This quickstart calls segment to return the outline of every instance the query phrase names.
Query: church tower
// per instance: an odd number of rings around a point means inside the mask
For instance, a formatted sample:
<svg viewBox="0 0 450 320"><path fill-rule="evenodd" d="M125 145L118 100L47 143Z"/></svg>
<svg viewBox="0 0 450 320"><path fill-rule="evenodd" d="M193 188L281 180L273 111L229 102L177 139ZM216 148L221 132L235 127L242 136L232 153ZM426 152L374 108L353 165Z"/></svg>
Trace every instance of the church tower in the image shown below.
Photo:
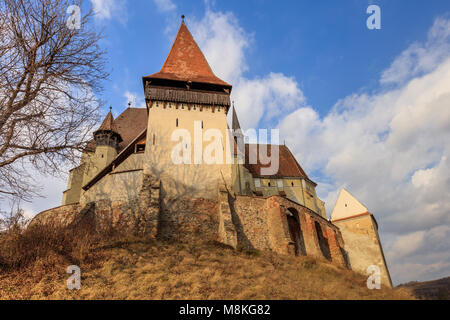
<svg viewBox="0 0 450 320"><path fill-rule="evenodd" d="M166 199L182 197L216 199L219 185L225 185L229 188L231 184L231 161L227 161L231 155L228 133L227 114L230 107L230 95L232 86L215 76L199 47L183 21L170 51L160 71L150 76L143 77L143 82L148 113L148 124L145 156L144 175L149 175L161 180L161 187Z"/></svg>

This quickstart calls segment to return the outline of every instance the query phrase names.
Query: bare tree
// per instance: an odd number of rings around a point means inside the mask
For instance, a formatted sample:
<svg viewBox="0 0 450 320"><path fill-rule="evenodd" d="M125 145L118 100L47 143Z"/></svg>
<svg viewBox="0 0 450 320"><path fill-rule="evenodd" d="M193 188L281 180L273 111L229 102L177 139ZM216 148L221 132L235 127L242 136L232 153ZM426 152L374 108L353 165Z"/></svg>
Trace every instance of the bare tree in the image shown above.
<svg viewBox="0 0 450 320"><path fill-rule="evenodd" d="M98 45L103 35L95 30L92 21L93 11L80 15L79 25L68 26L67 22L71 14L69 8L75 4L82 9L82 0L0 0L0 197L16 197L27 201L39 192L35 184L29 182L33 177L29 172L34 168L46 174L55 174L59 171L63 162L76 162L91 136L92 129L98 122L98 111L101 101L95 96L102 91L102 82L109 76L105 70L105 51Z"/></svg>

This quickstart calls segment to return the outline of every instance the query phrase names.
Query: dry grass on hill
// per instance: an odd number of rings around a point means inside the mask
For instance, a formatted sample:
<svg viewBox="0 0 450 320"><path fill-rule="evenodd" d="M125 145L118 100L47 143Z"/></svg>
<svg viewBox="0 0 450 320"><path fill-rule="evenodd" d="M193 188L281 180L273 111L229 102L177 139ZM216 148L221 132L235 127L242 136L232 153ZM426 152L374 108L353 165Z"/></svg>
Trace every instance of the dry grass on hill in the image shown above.
<svg viewBox="0 0 450 320"><path fill-rule="evenodd" d="M0 277L0 299L413 299L406 289L396 289L368 290L365 284L366 279L348 270L344 270L327 263L307 257L280 256L266 252L249 252L235 251L216 243L195 243L189 244L171 243L138 239L130 239L99 244L76 244L70 251L49 247L22 266L12 268L0 263ZM67 266L78 263L82 272L82 287L80 291L71 291L66 288L66 280L69 275L65 273Z"/></svg>

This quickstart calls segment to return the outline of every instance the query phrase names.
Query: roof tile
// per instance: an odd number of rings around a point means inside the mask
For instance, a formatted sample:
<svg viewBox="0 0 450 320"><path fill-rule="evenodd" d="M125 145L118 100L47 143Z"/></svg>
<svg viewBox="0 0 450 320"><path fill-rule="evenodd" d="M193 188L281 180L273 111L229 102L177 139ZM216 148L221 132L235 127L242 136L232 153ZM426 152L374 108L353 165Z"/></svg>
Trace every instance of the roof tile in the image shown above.
<svg viewBox="0 0 450 320"><path fill-rule="evenodd" d="M222 85L227 86L232 86L215 76L205 57L186 26L184 22L182 22L177 34L176 38L160 72L154 74L143 78L153 78L173 80L198 82Z"/></svg>

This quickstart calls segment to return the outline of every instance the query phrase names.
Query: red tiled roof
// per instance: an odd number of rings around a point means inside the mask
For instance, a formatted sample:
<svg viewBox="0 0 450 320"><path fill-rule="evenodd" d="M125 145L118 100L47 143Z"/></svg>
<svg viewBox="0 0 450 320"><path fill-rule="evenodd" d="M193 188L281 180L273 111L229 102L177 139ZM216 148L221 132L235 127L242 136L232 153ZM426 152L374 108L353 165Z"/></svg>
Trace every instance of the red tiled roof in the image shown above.
<svg viewBox="0 0 450 320"><path fill-rule="evenodd" d="M192 35L187 28L184 22L182 22L177 34L176 38L160 72L143 78L153 78L173 80L186 81L215 84L227 86L231 86L214 75L212 70L202 52L195 41Z"/></svg>
<svg viewBox="0 0 450 320"><path fill-rule="evenodd" d="M147 110L144 108L128 108L120 115L110 124L123 140L119 145L119 152L128 145L146 128L147 124ZM88 143L87 149L90 151L95 151L95 140ZM99 130L110 130L108 129L104 129L102 128L106 120L112 118L112 113L110 117L109 113L100 127ZM105 128L107 127L109 122L106 123Z"/></svg>
<svg viewBox="0 0 450 320"><path fill-rule="evenodd" d="M287 146L279 145L279 168L277 173L270 176L274 178L279 177L295 177L304 178L310 180L309 178L290 151ZM261 175L261 168L270 167L270 165L265 165L261 164L259 157L256 157L258 160L256 164L250 164L250 151L253 155L256 151L256 156L259 154L259 150L260 144L257 145L253 144L245 144L245 154L246 156L244 165L249 171L252 175L260 177L265 177ZM272 148L272 145L267 145L267 156L270 157Z"/></svg>

